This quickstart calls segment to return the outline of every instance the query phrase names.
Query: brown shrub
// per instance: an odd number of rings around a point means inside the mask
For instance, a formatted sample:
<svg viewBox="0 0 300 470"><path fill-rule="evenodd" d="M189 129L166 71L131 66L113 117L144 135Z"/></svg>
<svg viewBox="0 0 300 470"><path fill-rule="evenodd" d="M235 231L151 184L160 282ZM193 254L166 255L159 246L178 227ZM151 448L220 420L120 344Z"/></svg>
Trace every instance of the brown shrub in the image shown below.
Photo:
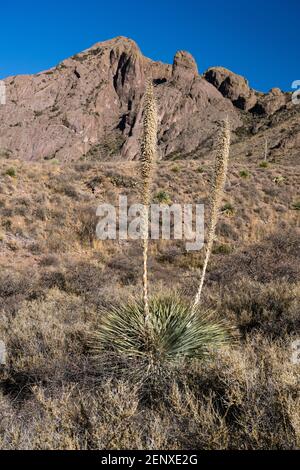
<svg viewBox="0 0 300 470"><path fill-rule="evenodd" d="M281 342L270 342L259 335L240 346L222 350L216 359L207 363L196 363L188 368L184 367L176 381L168 384L168 389L160 390L160 400L153 402L144 399L142 390L119 375L117 381L104 379L97 384L79 380L75 386L57 373L52 365L51 373L54 378L60 377L60 381L52 380L42 383L32 383L26 400L19 402L18 412L12 405L9 395L0 395L0 410L3 417L0 426L0 447L8 449L158 449L164 450L173 449L294 449L299 447L300 432L299 397L297 393L297 381L298 369L290 363L288 344ZM49 323L42 314L42 325L39 329L42 340L39 344L33 333L29 335L29 346L18 326L16 333L20 344L27 354L26 362L20 356L14 357L15 365L22 370L34 367L40 370L48 366L48 375L43 372L44 377L50 376L49 360L63 364L62 350L66 345L69 353L68 333L58 327L58 315ZM73 315L72 321L63 325L71 327L78 325ZM27 333L29 326L21 322ZM53 331L51 336L49 326Z"/></svg>
<svg viewBox="0 0 300 470"><path fill-rule="evenodd" d="M271 282L264 284L245 278L230 285L223 291L220 309L235 321L244 334L252 330L261 330L266 336L275 337L283 337L287 334L300 334L300 318L299 314L300 292L300 285L291 284L287 282L279 281Z"/></svg>
<svg viewBox="0 0 300 470"><path fill-rule="evenodd" d="M81 207L78 211L76 215L77 219L78 231L78 235L81 242L85 244L93 245L93 243L96 239L96 227L99 220L96 215L96 208L91 207L87 206L85 207Z"/></svg>

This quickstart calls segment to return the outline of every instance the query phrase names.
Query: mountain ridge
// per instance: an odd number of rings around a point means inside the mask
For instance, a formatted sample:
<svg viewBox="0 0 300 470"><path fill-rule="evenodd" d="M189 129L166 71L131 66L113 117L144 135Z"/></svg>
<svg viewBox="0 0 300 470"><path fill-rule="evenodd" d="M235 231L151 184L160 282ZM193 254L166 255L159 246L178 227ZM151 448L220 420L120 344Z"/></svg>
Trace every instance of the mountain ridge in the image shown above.
<svg viewBox="0 0 300 470"><path fill-rule="evenodd" d="M142 119L142 99L147 78L152 77L155 87L159 119L158 154L161 159L196 158L206 157L214 147L214 138L220 119L229 116L233 132L233 155L239 158L248 153L248 158L261 158L267 143L269 158L286 158L292 162L298 159L300 140L299 107L292 104L289 94L273 88L267 95L251 89L244 78L222 67L211 67L200 76L195 59L186 51L177 51L172 65L149 59L142 54L137 44L131 39L120 36L113 39L95 44L82 52L64 60L54 67L34 75L21 75L6 78L7 104L0 107L0 156L8 158L18 158L26 160L50 160L55 158L61 161L84 159L110 160L114 159L133 160L139 158L139 143Z"/></svg>

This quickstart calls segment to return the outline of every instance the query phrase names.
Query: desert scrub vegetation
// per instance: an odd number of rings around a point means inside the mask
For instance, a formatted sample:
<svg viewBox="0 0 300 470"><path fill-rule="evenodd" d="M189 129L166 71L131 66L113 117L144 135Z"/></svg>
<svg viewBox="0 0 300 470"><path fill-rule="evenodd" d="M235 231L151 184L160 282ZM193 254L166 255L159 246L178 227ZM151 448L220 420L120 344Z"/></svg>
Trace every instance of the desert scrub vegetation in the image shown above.
<svg viewBox="0 0 300 470"><path fill-rule="evenodd" d="M254 335L235 349L225 348L219 351L216 360L207 362L197 361L178 369L176 382L171 378L162 385L164 392L157 397L149 394L147 389L141 389L130 377L97 381L84 379L87 374L87 368L81 361L80 349L70 356L73 362L71 371L64 375L65 363L60 361L64 354L64 331L56 343L56 366L46 374L44 380L23 383L26 376L10 374L10 379L4 377L0 395L0 448L6 449L180 449L295 449L300 445L299 410L299 396L297 392L297 370L290 362L288 346L282 340L272 341L259 334ZM41 349L40 356L47 364L47 350ZM72 338L75 347L79 339ZM16 322L13 328L19 329ZM23 371L27 372L24 363Z"/></svg>
<svg viewBox="0 0 300 470"><path fill-rule="evenodd" d="M171 197L170 197L169 193L164 190L159 190L161 191L158 191L154 198L154 201L159 203L162 204L168 204L168 205L172 203Z"/></svg>
<svg viewBox="0 0 300 470"><path fill-rule="evenodd" d="M221 212L228 216L232 216L234 213L234 209L233 205L229 202L226 202L221 208Z"/></svg>
<svg viewBox="0 0 300 470"><path fill-rule="evenodd" d="M292 209L297 210L299 211L300 209L300 200L298 200L292 203Z"/></svg>
<svg viewBox="0 0 300 470"><path fill-rule="evenodd" d="M8 168L5 172L6 175L12 177L16 177L16 169L13 167L9 167L11 168Z"/></svg>
<svg viewBox="0 0 300 470"><path fill-rule="evenodd" d="M116 307L112 306L104 314L100 327L90 339L93 356L98 368L102 368L113 363L116 368L121 367L127 370L127 373L135 375L137 380L145 382L152 379L153 374L163 380L167 380L168 375L180 364L184 363L186 359L203 359L220 346L226 344L230 341L230 330L224 321L215 319L213 313L199 309L193 311L188 303L174 295L169 297L163 296L152 297L148 306L148 321L145 323L145 311L143 302L134 302Z"/></svg>
<svg viewBox="0 0 300 470"><path fill-rule="evenodd" d="M227 171L230 141L229 121L222 122L216 153L214 178L212 185L210 223L205 256L199 286L193 304L187 303L174 295L153 296L149 299L148 262L149 237L148 232L149 208L152 196L153 175L156 161L157 115L152 82L148 83L144 99L144 115L140 170L141 176L141 197L143 205L142 222L143 256L143 298L117 307L111 306L103 310L97 331L90 336L89 343L94 362L100 370L106 362L112 372L121 365L128 364L132 360L134 364L130 364L129 369L133 369L143 384L149 380L156 381L158 377L166 377L179 361L203 359L219 347L230 342L232 336L228 325L215 317L213 313L200 308L199 304L207 267L212 250ZM105 362L105 355L109 358ZM159 202L164 202L161 197Z"/></svg>
<svg viewBox="0 0 300 470"><path fill-rule="evenodd" d="M250 174L248 170L241 170L239 174L241 178L245 178L245 179L251 176L250 175Z"/></svg>
<svg viewBox="0 0 300 470"><path fill-rule="evenodd" d="M95 248L93 239L95 224L93 210L102 199L115 202L120 189L136 202L138 186L130 183L137 181L138 162L61 162L59 167L49 162L22 162L3 159L0 180L1 247L0 260L0 337L7 345L7 366L0 369L0 449L296 449L300 446L299 365L291 363L292 343L300 336L299 313L299 278L300 274L298 212L290 206L298 200L295 192L299 179L299 166L271 165L267 172L258 168L258 161L231 161L226 192L235 216L228 218L222 211L227 198L220 204L221 219L218 223L199 308L213 312L213 324L221 325L223 333L233 334L228 325L234 325L239 334L227 343L214 348L214 341L197 342L199 356L205 351L205 358L177 357L164 359L169 348L173 351L170 323L165 323L166 335L155 337L155 354L160 354L159 367L164 373L152 373L144 359L149 343L143 345L137 331L132 341L142 349L142 358L126 359L126 354L111 347L91 355L90 338L114 311L138 303L140 324L145 332L142 302L142 247L135 243L108 241ZM169 308L174 308L176 295L184 312L191 303L199 283L206 250L188 254L178 241L156 243L149 240L149 309L156 296L166 302L166 291L172 296ZM210 189L210 159L160 162L153 188L154 195L162 187L180 202L207 201ZM91 210L87 231L81 230L80 208ZM129 364L138 364L137 371L145 369L145 381L136 380L141 376L130 373ZM253 176L245 182L238 175L245 164ZM272 181L278 174L283 175L290 184L278 185ZM5 177L5 170L13 165L18 178ZM175 165L181 166L180 176L170 169ZM263 190L268 186L276 188L269 195ZM42 246L40 251L32 250L34 244ZM157 325L157 316L149 317ZM199 164L205 173L198 173ZM96 341L92 347L103 344Z"/></svg>

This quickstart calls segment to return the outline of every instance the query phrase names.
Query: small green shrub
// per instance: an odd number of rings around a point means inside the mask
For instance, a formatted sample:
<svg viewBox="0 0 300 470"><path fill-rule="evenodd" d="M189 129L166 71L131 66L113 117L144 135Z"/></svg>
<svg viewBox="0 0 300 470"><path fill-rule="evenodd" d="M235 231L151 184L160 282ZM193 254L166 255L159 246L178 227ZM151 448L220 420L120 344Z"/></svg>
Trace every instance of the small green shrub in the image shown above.
<svg viewBox="0 0 300 470"><path fill-rule="evenodd" d="M244 178L248 178L250 175L250 173L246 170L241 170L239 174L240 176L240 177Z"/></svg>
<svg viewBox="0 0 300 470"><path fill-rule="evenodd" d="M11 177L16 177L16 169L13 167L11 167L7 169L5 173L7 175Z"/></svg>
<svg viewBox="0 0 300 470"><path fill-rule="evenodd" d="M156 195L155 197L155 201L162 204L170 204L172 202L171 199L170 195L165 191L164 190L160 190Z"/></svg>
<svg viewBox="0 0 300 470"><path fill-rule="evenodd" d="M284 176L280 175L278 176L277 176L273 178L273 182L276 184L281 184L285 182L286 178Z"/></svg>
<svg viewBox="0 0 300 470"><path fill-rule="evenodd" d="M260 168L267 168L269 165L267 161L261 161L259 165Z"/></svg>
<svg viewBox="0 0 300 470"><path fill-rule="evenodd" d="M178 165L174 165L171 169L172 172L175 173L179 173L181 169L180 168Z"/></svg>
<svg viewBox="0 0 300 470"><path fill-rule="evenodd" d="M110 178L112 184L117 187L132 188L133 188L136 186L136 182L134 179L134 178L123 176L125 175L121 175L115 174L117 175L112 175Z"/></svg>
<svg viewBox="0 0 300 470"><path fill-rule="evenodd" d="M213 254L230 254L232 251L232 247L228 246L230 245L223 244L219 244L213 248Z"/></svg>
<svg viewBox="0 0 300 470"><path fill-rule="evenodd" d="M292 209L296 210L300 210L300 200L297 201L292 204Z"/></svg>
<svg viewBox="0 0 300 470"><path fill-rule="evenodd" d="M226 203L221 207L221 211L222 213L227 215L229 216L234 214L234 208L232 204L228 202L229 203Z"/></svg>

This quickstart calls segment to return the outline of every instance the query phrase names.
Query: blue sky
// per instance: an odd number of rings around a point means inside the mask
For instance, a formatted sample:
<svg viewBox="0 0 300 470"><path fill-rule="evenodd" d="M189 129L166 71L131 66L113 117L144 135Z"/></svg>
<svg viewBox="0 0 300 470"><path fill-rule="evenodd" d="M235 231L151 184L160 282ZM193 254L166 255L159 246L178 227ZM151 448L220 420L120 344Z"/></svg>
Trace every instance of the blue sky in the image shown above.
<svg viewBox="0 0 300 470"><path fill-rule="evenodd" d="M194 55L201 73L212 65L221 65L245 76L249 81L251 86L259 90L266 91L275 86L290 91L292 81L300 79L299 55L300 43L298 39L300 28L300 2L296 0L249 1L221 0L206 1L188 0L129 0L115 0L109 1L93 0L75 1L77 0L25 1L16 0L12 2L0 2L0 78L21 73L35 73L55 65L60 61L88 47L97 42L121 35L129 37L136 41L144 54L151 58L171 63L177 49L186 49Z"/></svg>

